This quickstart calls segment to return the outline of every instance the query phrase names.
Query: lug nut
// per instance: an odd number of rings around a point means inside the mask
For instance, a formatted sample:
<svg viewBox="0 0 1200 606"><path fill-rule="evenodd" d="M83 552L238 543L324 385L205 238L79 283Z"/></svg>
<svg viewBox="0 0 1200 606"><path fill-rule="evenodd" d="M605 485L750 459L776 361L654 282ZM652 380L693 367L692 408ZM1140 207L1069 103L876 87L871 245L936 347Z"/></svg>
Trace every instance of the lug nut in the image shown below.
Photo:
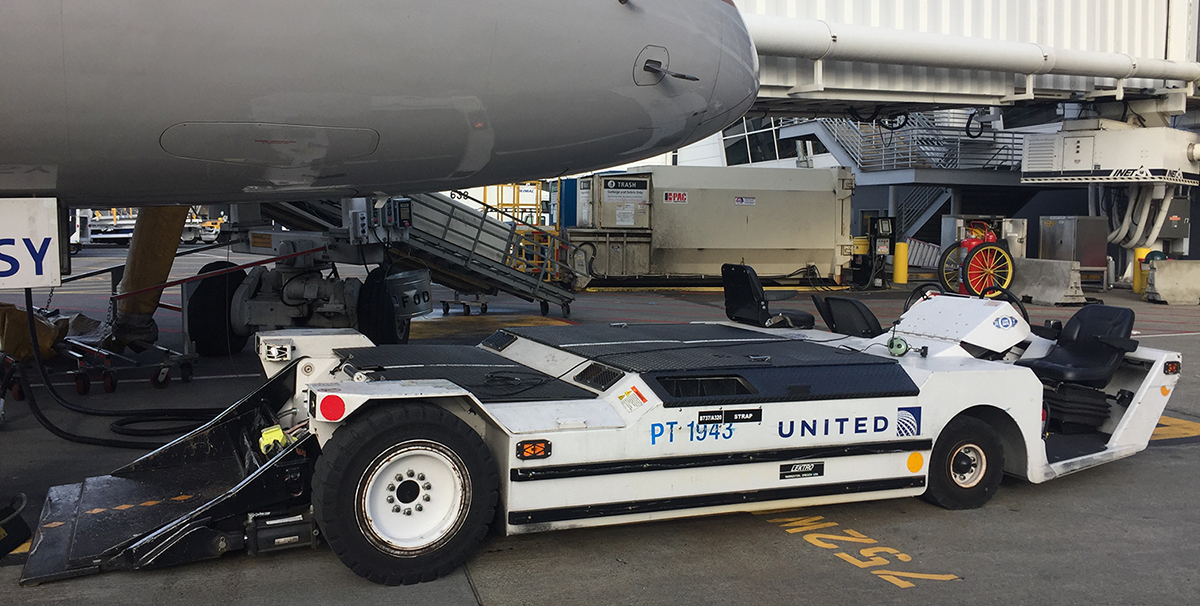
<svg viewBox="0 0 1200 606"><path fill-rule="evenodd" d="M392 509L393 512L397 512L397 513L401 511L401 507L399 505L395 505Z"/></svg>
<svg viewBox="0 0 1200 606"><path fill-rule="evenodd" d="M423 510L423 506L421 504L417 504L416 506L415 504L415 508L418 512Z"/></svg>
<svg viewBox="0 0 1200 606"><path fill-rule="evenodd" d="M403 480L403 476L400 474L396 474L395 477L395 481L399 482Z"/></svg>
<svg viewBox="0 0 1200 606"><path fill-rule="evenodd" d="M390 492L396 490L396 486L393 484L389 484L386 490Z"/></svg>
<svg viewBox="0 0 1200 606"><path fill-rule="evenodd" d="M417 475L417 480L422 481L426 480L425 479L425 474L421 473Z"/></svg>
<svg viewBox="0 0 1200 606"><path fill-rule="evenodd" d="M405 508L403 514L404 512L404 515L408 516L412 515L412 510L409 508Z"/></svg>
<svg viewBox="0 0 1200 606"><path fill-rule="evenodd" d="M427 502L430 501L430 497L427 493L426 495L423 495L422 500Z"/></svg>
<svg viewBox="0 0 1200 606"><path fill-rule="evenodd" d="M426 490L430 490L431 489L431 485L429 482L425 482L422 486L422 488Z"/></svg>
<svg viewBox="0 0 1200 606"><path fill-rule="evenodd" d="M389 495L389 496L386 497L386 501L389 503L393 503L395 500L394 496Z"/></svg>
<svg viewBox="0 0 1200 606"><path fill-rule="evenodd" d="M414 471L410 469L406 473L407 477L413 477L415 473Z"/></svg>

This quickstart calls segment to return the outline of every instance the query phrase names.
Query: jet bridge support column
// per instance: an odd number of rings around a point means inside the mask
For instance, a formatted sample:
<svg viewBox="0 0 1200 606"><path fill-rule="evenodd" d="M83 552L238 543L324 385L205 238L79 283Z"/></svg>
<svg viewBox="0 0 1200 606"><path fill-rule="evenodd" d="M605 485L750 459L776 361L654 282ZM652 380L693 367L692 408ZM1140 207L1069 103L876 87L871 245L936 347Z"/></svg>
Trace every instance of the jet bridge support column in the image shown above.
<svg viewBox="0 0 1200 606"><path fill-rule="evenodd" d="M127 256L124 275L118 287L120 293L138 290L165 282L169 275L189 209L185 206L143 207L139 212ZM158 307L162 291L155 290L119 300L111 336L112 346L121 348L133 341L157 342L158 330L153 316Z"/></svg>

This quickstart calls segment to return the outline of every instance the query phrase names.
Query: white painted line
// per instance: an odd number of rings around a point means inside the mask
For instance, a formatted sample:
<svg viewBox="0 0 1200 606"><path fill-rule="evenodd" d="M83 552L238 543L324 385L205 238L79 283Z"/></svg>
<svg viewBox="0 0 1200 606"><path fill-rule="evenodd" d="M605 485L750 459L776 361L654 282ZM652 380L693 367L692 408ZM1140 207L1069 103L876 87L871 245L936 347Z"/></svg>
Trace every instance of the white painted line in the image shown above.
<svg viewBox="0 0 1200 606"><path fill-rule="evenodd" d="M1139 339L1158 337L1192 336L1196 335L1200 335L1200 332L1186 332L1182 333L1154 334L1155 335L1139 334L1135 336Z"/></svg>

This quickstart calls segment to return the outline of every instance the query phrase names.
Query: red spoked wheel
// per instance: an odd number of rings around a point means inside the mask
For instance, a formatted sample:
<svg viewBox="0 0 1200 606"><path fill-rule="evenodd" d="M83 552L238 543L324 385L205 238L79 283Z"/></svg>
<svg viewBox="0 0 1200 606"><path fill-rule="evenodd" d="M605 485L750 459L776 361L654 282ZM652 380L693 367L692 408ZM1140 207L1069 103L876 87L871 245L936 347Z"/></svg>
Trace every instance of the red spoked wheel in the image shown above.
<svg viewBox="0 0 1200 606"><path fill-rule="evenodd" d="M964 260L962 269L963 279L970 295L979 296L990 287L997 286L1006 290L1012 282L1014 263L1011 255L1003 248L994 244L981 244L970 251ZM1001 294L996 291L989 291L985 296L993 297Z"/></svg>

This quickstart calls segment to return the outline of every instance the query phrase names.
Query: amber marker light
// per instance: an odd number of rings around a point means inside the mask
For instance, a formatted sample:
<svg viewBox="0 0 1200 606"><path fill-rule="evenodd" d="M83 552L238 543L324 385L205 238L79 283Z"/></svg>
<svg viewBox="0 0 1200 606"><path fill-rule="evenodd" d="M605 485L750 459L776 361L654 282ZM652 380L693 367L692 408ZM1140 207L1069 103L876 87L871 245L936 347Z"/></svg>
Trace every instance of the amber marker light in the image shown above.
<svg viewBox="0 0 1200 606"><path fill-rule="evenodd" d="M1181 362L1177 361L1167 361L1164 365L1164 374L1173 375L1180 374L1181 370Z"/></svg>
<svg viewBox="0 0 1200 606"><path fill-rule="evenodd" d="M516 453L517 458L522 460L539 459L549 458L551 451L551 442L547 440L529 440L517 442Z"/></svg>

